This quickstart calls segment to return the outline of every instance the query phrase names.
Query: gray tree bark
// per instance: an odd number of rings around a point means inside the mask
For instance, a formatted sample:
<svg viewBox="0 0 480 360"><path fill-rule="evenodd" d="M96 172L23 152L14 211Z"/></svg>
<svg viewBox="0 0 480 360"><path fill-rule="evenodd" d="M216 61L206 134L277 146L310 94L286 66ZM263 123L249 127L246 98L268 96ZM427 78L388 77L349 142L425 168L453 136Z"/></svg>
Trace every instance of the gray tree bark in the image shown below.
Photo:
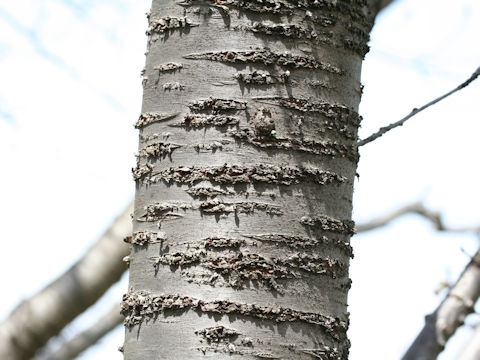
<svg viewBox="0 0 480 360"><path fill-rule="evenodd" d="M228 356L233 359L347 359L349 352L347 298L350 281L348 274L349 259L353 254L348 240L355 230L351 218L353 185L358 158L356 143L360 117L357 112L361 94L360 72L374 15L364 0L272 0L154 1L149 18L149 46L144 73L144 97L141 116L135 126L140 129L139 161L133 171L137 185L130 271L130 290L123 298L122 311L126 318L125 359L222 359Z"/></svg>

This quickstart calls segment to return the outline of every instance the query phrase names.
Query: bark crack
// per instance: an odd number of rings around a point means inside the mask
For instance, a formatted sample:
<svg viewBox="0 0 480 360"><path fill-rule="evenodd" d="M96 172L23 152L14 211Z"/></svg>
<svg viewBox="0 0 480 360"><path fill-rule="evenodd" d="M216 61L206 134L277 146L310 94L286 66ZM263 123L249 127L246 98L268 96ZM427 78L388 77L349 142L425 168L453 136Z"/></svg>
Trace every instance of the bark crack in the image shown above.
<svg viewBox="0 0 480 360"><path fill-rule="evenodd" d="M274 215L278 216L283 215L283 212L279 206L271 204L251 201L244 201L230 202L216 199L212 199L198 203L170 202L161 202L145 206L145 213L136 221L146 222L157 221L163 219L165 215L170 214L174 211L183 210L199 210L204 214L224 214L235 213L252 214L256 211L263 211L268 214L274 216Z"/></svg>
<svg viewBox="0 0 480 360"><path fill-rule="evenodd" d="M289 185L298 184L304 181L310 181L320 185L335 184L345 183L348 179L331 171L321 170L315 168L286 166L280 166L261 164L250 166L243 166L226 164L222 166L212 167L172 167L168 169L154 173L151 166L138 164L136 168L132 169L134 180L147 184L155 183L161 181L168 183L187 184L191 185L199 182L208 180L213 183L233 184L264 183L282 185Z"/></svg>
<svg viewBox="0 0 480 360"><path fill-rule="evenodd" d="M301 248L308 248L315 247L319 245L332 245L333 247L342 249L349 257L353 258L353 250L349 242L337 239L332 239L325 236L322 236L318 238L314 238L302 236L285 234L275 234L243 234L242 236L246 238L262 242L268 242L276 244L283 244L289 247L294 249Z"/></svg>
<svg viewBox="0 0 480 360"><path fill-rule="evenodd" d="M166 265L174 267L179 266L183 269L187 267L198 266L211 270L222 276L227 283L234 288L241 289L248 285L250 281L261 283L265 286L280 293L284 293L278 281L303 277L305 273L328 276L333 279L344 278L348 272L347 266L338 260L329 258L323 258L319 256L299 253L283 258L267 258L259 255L239 252L234 254L229 253L225 254L211 253L204 250L197 251L177 252L154 257L153 265L158 272L159 265ZM213 276L210 281L210 285L215 285L217 278ZM188 272L181 275L193 275Z"/></svg>
<svg viewBox="0 0 480 360"><path fill-rule="evenodd" d="M293 309L272 305L267 307L254 304L240 303L227 300L221 300L207 301L187 296L176 294L149 294L145 292L135 292L131 291L123 296L123 300L121 304L121 312L125 317L124 323L127 328L130 328L141 323L155 318L167 310L178 310L182 311L193 310L199 312L224 315L230 315L277 323L300 322L315 325L322 329L331 338L335 340L346 341L346 331L348 327L348 321L317 313L300 311Z"/></svg>
<svg viewBox="0 0 480 360"><path fill-rule="evenodd" d="M151 244L159 243L163 241L167 240L166 236L164 233L160 233L147 231L143 231L141 232L137 232L132 235L134 236L130 236L124 239L124 241L133 245L144 246Z"/></svg>
<svg viewBox="0 0 480 360"><path fill-rule="evenodd" d="M196 60L207 60L228 63L261 63L265 65L277 65L296 69L300 68L307 69L318 69L335 74L342 75L343 71L339 68L330 64L322 62L310 56L303 56L293 55L287 52L283 53L278 53L268 50L251 50L249 51L234 51L208 52L188 55L184 56L185 59Z"/></svg>
<svg viewBox="0 0 480 360"><path fill-rule="evenodd" d="M186 17L179 17L181 18L167 16L159 18L149 18L149 26L146 32L146 35L150 36L155 33L159 33L161 34L172 30L179 29L184 29L196 26L199 24L194 24L191 20Z"/></svg>
<svg viewBox="0 0 480 360"><path fill-rule="evenodd" d="M174 72L183 68L184 68L184 65L180 63L167 63L165 64L161 64L153 67L153 70L158 70L160 74L161 73L170 72Z"/></svg>
<svg viewBox="0 0 480 360"><path fill-rule="evenodd" d="M343 105L332 104L325 102L314 102L306 99L289 97L291 98L275 97L258 97L253 100L264 102L307 113L320 113L330 119L339 121L345 124L354 126L358 128L360 125L362 119L359 114Z"/></svg>
<svg viewBox="0 0 480 360"><path fill-rule="evenodd" d="M215 114L220 112L231 111L245 110L246 108L247 102L242 101L238 101L231 99L220 99L212 97L207 98L209 99L204 100L200 100L189 104L189 108L193 111L197 112L211 110Z"/></svg>
<svg viewBox="0 0 480 360"><path fill-rule="evenodd" d="M312 140L302 140L278 137L273 134L273 129L268 136L256 136L251 129L242 129L235 131L230 131L229 134L235 138L244 142L261 148L270 149L292 150L319 155L324 155L332 157L338 156L340 157L344 157L352 161L358 161L358 153L356 145L346 145L336 142L319 142Z"/></svg>
<svg viewBox="0 0 480 360"><path fill-rule="evenodd" d="M337 219L324 215L318 216L305 216L300 219L300 222L305 225L312 227L318 227L325 231L335 232L337 233L351 235L355 234L355 223L351 220L341 220Z"/></svg>
<svg viewBox="0 0 480 360"><path fill-rule="evenodd" d="M148 125L169 120L179 115L178 113L174 114L147 113L149 112L140 115L139 119L137 121L134 126L138 129L141 129Z"/></svg>
<svg viewBox="0 0 480 360"><path fill-rule="evenodd" d="M190 128L197 129L213 127L217 128L235 126L239 124L239 119L236 117L218 114L214 115L196 114L187 114L182 121L178 123L170 124L167 126L174 127L178 127L190 129Z"/></svg>
<svg viewBox="0 0 480 360"><path fill-rule="evenodd" d="M137 157L156 158L164 158L171 155L173 151L183 146L176 144L160 142L150 144L141 149L136 155Z"/></svg>

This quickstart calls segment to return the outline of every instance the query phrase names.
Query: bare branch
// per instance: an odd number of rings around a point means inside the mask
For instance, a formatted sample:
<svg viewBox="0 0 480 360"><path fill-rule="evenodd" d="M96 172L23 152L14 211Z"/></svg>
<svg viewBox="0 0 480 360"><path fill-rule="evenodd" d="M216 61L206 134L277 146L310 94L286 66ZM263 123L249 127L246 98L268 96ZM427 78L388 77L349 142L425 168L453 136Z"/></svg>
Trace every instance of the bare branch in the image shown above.
<svg viewBox="0 0 480 360"><path fill-rule="evenodd" d="M420 360L435 359L444 348L447 341L462 324L466 316L473 311L473 307L480 294L480 249L472 259L445 299L434 312L426 317L425 326L402 359L403 360ZM474 227L453 228L446 225L439 213L428 209L420 201L399 209L356 227L356 232L364 232L382 227L402 216L408 214L417 214L430 221L438 231L451 232L480 232L480 226ZM464 359L467 360L475 358L473 357Z"/></svg>
<svg viewBox="0 0 480 360"><path fill-rule="evenodd" d="M473 257L462 273L460 277L439 306L432 314L426 316L424 327L401 360L409 360L436 359L438 355L444 348L448 340L455 332L458 327L463 325L465 317L469 314L473 312L475 303L480 295L480 249Z"/></svg>
<svg viewBox="0 0 480 360"><path fill-rule="evenodd" d="M371 135L365 139L359 141L357 144L358 147L362 146L375 140L396 127L401 126L408 120L417 114L431 106L437 103L458 91L468 86L472 82L477 79L480 74L480 66L467 80L458 86L454 89L430 102L424 105L419 108L415 108L405 117L400 120L389 125L381 128L375 133Z"/></svg>
<svg viewBox="0 0 480 360"><path fill-rule="evenodd" d="M97 343L100 339L122 323L124 318L120 313L120 306L116 304L96 322L90 327L79 333L70 340L64 343L55 351L41 355L39 359L60 360L69 360L74 359L84 351Z"/></svg>
<svg viewBox="0 0 480 360"><path fill-rule="evenodd" d="M28 359L52 337L58 334L62 328L91 305L97 301L112 284L118 281L126 268L121 259L129 253L129 246L123 243L122 239L131 234L132 228L130 214L133 208L132 202L123 213L114 222L93 246L67 271L35 295L19 304L13 311L6 320L0 323L0 360L13 360Z"/></svg>
<svg viewBox="0 0 480 360"><path fill-rule="evenodd" d="M391 222L404 215L409 214L417 214L430 221L438 231L451 232L480 232L480 226L470 227L453 228L446 225L443 221L439 213L428 209L421 202L417 202L396 210L365 223L356 226L356 233L364 232L379 228L387 225Z"/></svg>

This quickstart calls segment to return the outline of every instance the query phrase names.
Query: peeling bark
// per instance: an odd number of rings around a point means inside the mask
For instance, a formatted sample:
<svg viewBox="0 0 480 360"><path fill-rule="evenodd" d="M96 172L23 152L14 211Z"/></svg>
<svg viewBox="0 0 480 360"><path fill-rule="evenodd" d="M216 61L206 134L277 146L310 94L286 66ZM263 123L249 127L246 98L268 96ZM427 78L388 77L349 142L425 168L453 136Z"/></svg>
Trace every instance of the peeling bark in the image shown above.
<svg viewBox="0 0 480 360"><path fill-rule="evenodd" d="M224 127L235 126L239 123L239 119L235 117L231 116L223 115L216 115L194 114L186 114L182 122L169 125L175 127L195 128L196 129L212 127Z"/></svg>
<svg viewBox="0 0 480 360"><path fill-rule="evenodd" d="M153 172L153 168L147 164L143 165L138 164L136 168L132 170L135 180L141 180L145 185L162 181L166 183L193 184L207 180L213 183L220 183L232 185L243 183L263 183L283 185L288 185L297 184L303 181L310 181L321 185L330 184L338 184L346 182L346 178L330 171L324 171L312 168L306 168L275 166L259 164L251 167L241 167L227 164L217 167L184 167L167 169L157 173Z"/></svg>
<svg viewBox="0 0 480 360"><path fill-rule="evenodd" d="M164 33L170 30L185 28L188 28L194 26L190 19L183 17L174 17L166 16L161 18L155 19L157 18L149 18L149 26L146 32L146 34L150 36L155 33Z"/></svg>
<svg viewBox="0 0 480 360"><path fill-rule="evenodd" d="M340 220L336 219L326 216L317 216L313 217L305 216L301 218L300 222L305 225L313 227L317 226L321 228L322 230L353 235L355 232L354 222L350 220Z"/></svg>
<svg viewBox="0 0 480 360"><path fill-rule="evenodd" d="M140 116L138 120L135 124L135 128L140 129L148 125L155 123L164 121L169 120L177 116L177 114L167 114L149 113L145 113L141 115Z"/></svg>
<svg viewBox="0 0 480 360"><path fill-rule="evenodd" d="M267 134L263 136L257 136L248 129L243 129L239 131L231 131L230 134L237 139L249 144L262 148L285 149L294 150L312 154L321 155L345 157L353 161L358 161L358 153L355 145L346 145L335 142L318 142L314 140L301 140L276 137L273 129L268 132L269 128L267 126ZM263 133L256 128L257 132Z"/></svg>
<svg viewBox="0 0 480 360"><path fill-rule="evenodd" d="M332 242L337 248L341 248L348 256L353 258L353 250L349 243L347 242L336 239L331 239L323 235L320 239L299 236L295 236L283 234L265 234L247 235L246 233L245 237L262 242L271 242L277 245L284 244L289 247L296 248L305 248L314 247L320 245L327 245Z"/></svg>
<svg viewBox="0 0 480 360"><path fill-rule="evenodd" d="M264 65L271 65L275 64L283 67L292 68L318 69L335 74L342 74L342 70L336 66L316 60L314 57L293 55L286 52L284 53L277 53L267 50L258 50L254 51L233 51L215 52L192 54L184 56L185 59L196 60L207 60L228 63L253 63L260 63Z"/></svg>
<svg viewBox="0 0 480 360"><path fill-rule="evenodd" d="M138 232L133 234L133 236L125 238L124 241L133 245L145 246L145 245L158 243L167 240L165 236L165 234L156 232L145 231L143 232Z"/></svg>
<svg viewBox="0 0 480 360"><path fill-rule="evenodd" d="M137 157L157 158L162 157L168 156L176 149L180 148L182 145L160 142L152 144L148 145L137 153Z"/></svg>
<svg viewBox="0 0 480 360"><path fill-rule="evenodd" d="M124 295L121 307L121 311L125 318L124 322L127 327L132 327L142 322L146 321L167 310L198 310L206 313L227 314L231 314L243 318L266 319L270 323L295 322L301 322L315 325L322 329L328 336L334 339L338 339L345 338L345 331L348 325L348 321L344 321L317 313L304 312L276 306L268 307L259 306L254 304L239 303L223 300L206 301L186 296L176 295L178 294L166 295L149 294L140 292L131 292Z"/></svg>
<svg viewBox="0 0 480 360"><path fill-rule="evenodd" d="M181 69L184 67L183 64L177 63L166 63L168 64L164 64L158 65L153 67L154 70L158 70L160 73L173 71L173 72Z"/></svg>
<svg viewBox="0 0 480 360"><path fill-rule="evenodd" d="M232 110L234 111L239 110L246 110L246 102L237 101L232 99L220 99L211 97L206 100L200 100L189 104L189 108L193 111L205 111L210 110L214 113L217 113Z"/></svg>

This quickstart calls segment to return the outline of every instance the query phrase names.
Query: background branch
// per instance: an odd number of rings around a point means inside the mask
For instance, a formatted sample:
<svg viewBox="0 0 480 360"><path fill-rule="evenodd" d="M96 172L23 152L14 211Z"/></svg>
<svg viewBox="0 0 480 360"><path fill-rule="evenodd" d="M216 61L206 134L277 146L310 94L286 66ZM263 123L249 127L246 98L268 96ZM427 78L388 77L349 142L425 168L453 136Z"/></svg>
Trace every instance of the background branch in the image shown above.
<svg viewBox="0 0 480 360"><path fill-rule="evenodd" d="M132 228L130 214L134 208L131 202L127 208L113 223L94 245L66 272L35 295L19 304L5 321L0 324L0 360L17 360L30 358L52 337L56 335L71 321L99 299L111 285L118 281L126 269L126 265L122 263L122 258L130 253L129 246L120 240L131 234Z"/></svg>
<svg viewBox="0 0 480 360"><path fill-rule="evenodd" d="M403 360L410 360L435 359L445 347L447 341L455 332L457 328L463 324L467 315L473 312L475 303L480 295L480 249L472 258L455 284L450 290L446 297L433 313L425 317L425 325L402 359Z"/></svg>
<svg viewBox="0 0 480 360"><path fill-rule="evenodd" d="M401 360L420 360L435 359L445 347L447 341L464 322L465 317L472 312L475 303L480 295L480 249L472 258L455 284L450 290L446 297L433 313L426 316L424 327ZM438 231L453 232L480 232L480 226L474 227L452 228L444 223L440 214L427 208L420 202L416 202L362 224L356 225L357 232L364 232L382 227L402 216L408 214L417 214L431 222ZM478 359L480 354L480 344L472 342L469 350L465 352L463 360L469 360ZM477 338L480 338L480 331L478 331Z"/></svg>
<svg viewBox="0 0 480 360"><path fill-rule="evenodd" d="M381 216L362 224L357 224L356 229L357 233L373 230L387 225L398 218L407 214L416 214L431 222L438 231L453 232L480 232L480 226L470 227L462 227L456 228L450 227L444 223L440 214L425 207L422 202L417 202L408 205Z"/></svg>
<svg viewBox="0 0 480 360"><path fill-rule="evenodd" d="M104 336L121 324L124 318L120 313L120 306L116 303L110 310L101 317L90 327L74 336L71 340L65 342L56 350L51 352L47 352L41 355L37 360L69 360L74 359L84 351L95 344Z"/></svg>

